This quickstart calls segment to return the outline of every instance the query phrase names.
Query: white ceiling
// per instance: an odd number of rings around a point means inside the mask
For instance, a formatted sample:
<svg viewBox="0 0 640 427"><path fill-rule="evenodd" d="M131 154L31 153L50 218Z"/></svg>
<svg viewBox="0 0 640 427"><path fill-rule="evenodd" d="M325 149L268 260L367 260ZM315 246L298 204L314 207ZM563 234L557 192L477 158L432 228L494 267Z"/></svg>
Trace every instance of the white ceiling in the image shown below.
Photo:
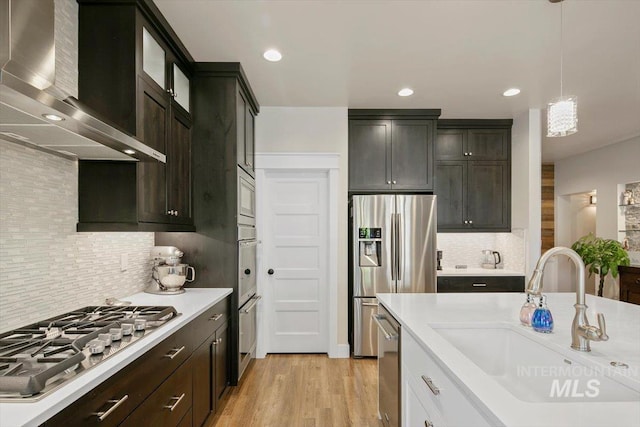
<svg viewBox="0 0 640 427"><path fill-rule="evenodd" d="M543 0L426 0L422 1L360 0L303 1L203 0L154 0L196 61L240 61L262 106L347 106L351 108L442 108L442 118L513 118L531 108L545 108L547 102L560 95L559 74L560 5ZM544 138L543 161L551 161L640 135L640 0L565 0L564 5L564 93L578 96L579 133L565 138ZM280 63L269 63L261 57L267 48L278 48L284 56ZM523 93L513 98L502 97L502 91L513 86L521 88ZM401 99L395 93L406 85L416 90L413 96Z"/></svg>

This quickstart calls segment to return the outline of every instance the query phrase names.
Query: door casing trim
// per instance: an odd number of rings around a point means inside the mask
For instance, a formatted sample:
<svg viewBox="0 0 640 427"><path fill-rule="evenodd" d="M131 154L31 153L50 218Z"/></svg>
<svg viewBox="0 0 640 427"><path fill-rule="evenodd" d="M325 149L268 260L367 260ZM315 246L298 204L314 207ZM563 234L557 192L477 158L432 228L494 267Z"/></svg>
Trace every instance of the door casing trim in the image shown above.
<svg viewBox="0 0 640 427"><path fill-rule="evenodd" d="M329 358L350 358L350 350L348 345L338 343L338 216L340 153L301 153L283 152L281 153L255 153L256 197L256 224L258 241L262 241L264 227L263 223L265 207L264 188L267 171L310 171L317 172L326 171L328 175L328 232L329 236L328 255L328 294L328 321L329 331L328 354ZM267 353L268 344L266 340L265 313L260 304L258 308L258 336L256 352L256 358L264 358ZM262 263L262 245L259 243L258 258L258 268L257 285L258 293L263 294L266 268Z"/></svg>

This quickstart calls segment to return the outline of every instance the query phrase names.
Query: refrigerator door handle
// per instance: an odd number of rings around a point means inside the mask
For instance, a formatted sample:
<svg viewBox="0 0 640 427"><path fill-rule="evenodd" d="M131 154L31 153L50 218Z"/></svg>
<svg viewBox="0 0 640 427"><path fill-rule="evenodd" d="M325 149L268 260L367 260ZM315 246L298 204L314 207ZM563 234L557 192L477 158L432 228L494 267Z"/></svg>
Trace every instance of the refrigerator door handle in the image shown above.
<svg viewBox="0 0 640 427"><path fill-rule="evenodd" d="M391 280L394 281L396 280L397 263L396 264L397 259L396 254L397 247L396 246L396 229L395 222L396 214L391 213L391 218L391 255Z"/></svg>
<svg viewBox="0 0 640 427"><path fill-rule="evenodd" d="M402 280L402 252L401 247L402 249L402 245L401 236L402 238L401 229L401 224L402 216L398 213L396 216L396 245L397 259L396 263L397 267L397 271L396 275L398 281Z"/></svg>

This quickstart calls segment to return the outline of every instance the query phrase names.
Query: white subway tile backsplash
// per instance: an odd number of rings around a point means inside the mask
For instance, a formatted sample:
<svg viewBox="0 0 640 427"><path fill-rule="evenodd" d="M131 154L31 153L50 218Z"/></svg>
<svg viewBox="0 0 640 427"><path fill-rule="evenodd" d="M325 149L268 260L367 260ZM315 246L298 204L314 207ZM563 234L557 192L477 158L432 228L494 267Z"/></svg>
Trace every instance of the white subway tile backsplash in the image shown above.
<svg viewBox="0 0 640 427"><path fill-rule="evenodd" d="M149 252L154 243L154 233L77 233L75 229L77 221L77 163L29 148L0 140L0 332L86 305L103 304L106 297L122 297L142 290L148 283L151 270ZM127 271L120 272L120 254L127 254L129 259Z"/></svg>

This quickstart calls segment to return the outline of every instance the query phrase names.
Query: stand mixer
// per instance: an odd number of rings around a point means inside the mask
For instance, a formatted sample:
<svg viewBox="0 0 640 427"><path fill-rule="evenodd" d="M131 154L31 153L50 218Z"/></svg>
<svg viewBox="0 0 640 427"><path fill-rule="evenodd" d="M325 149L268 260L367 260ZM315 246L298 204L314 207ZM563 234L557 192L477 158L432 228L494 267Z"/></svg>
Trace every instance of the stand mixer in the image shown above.
<svg viewBox="0 0 640 427"><path fill-rule="evenodd" d="M187 264L183 264L180 262L184 253L177 248L172 246L156 246L151 249L150 255L153 260L152 277L151 283L144 291L151 294L174 295L184 293L183 286L185 282L193 282L195 279L195 269ZM188 276L191 272L191 277Z"/></svg>

